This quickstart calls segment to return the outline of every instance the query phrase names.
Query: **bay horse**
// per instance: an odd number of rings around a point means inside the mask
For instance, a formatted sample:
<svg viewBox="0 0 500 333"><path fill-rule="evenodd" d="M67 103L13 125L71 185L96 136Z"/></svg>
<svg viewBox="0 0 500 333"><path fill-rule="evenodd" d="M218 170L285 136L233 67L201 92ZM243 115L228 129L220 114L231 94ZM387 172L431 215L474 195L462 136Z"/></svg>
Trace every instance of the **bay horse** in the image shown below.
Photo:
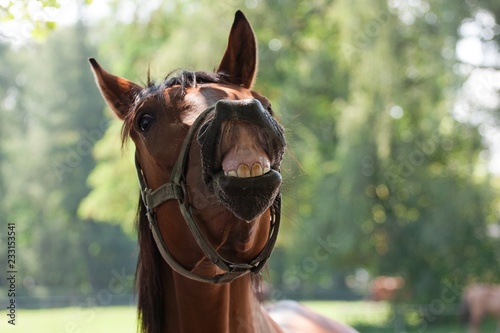
<svg viewBox="0 0 500 333"><path fill-rule="evenodd" d="M139 257L136 274L139 326L143 333L256 332L274 333L279 332L357 332L347 326L319 316L294 302L279 302L271 313L267 313L254 294L260 272L270 255L276 240L280 224L281 182L280 165L286 145L283 129L274 118L271 104L267 98L252 90L257 68L257 48L254 33L243 13L237 11L230 33L227 48L216 72L182 71L157 84L149 80L146 87L107 72L93 59L89 59L100 92L116 116L123 121L122 139L124 143L129 136L135 144L135 160L140 188L138 224ZM271 317L289 324L280 327ZM298 323L295 329L289 323Z"/></svg>
<svg viewBox="0 0 500 333"><path fill-rule="evenodd" d="M496 333L500 333L500 285L476 284L472 284L465 289L462 295L461 304L461 319L468 324L469 332L472 333L479 333L481 322L485 317L489 315L496 318L498 321Z"/></svg>

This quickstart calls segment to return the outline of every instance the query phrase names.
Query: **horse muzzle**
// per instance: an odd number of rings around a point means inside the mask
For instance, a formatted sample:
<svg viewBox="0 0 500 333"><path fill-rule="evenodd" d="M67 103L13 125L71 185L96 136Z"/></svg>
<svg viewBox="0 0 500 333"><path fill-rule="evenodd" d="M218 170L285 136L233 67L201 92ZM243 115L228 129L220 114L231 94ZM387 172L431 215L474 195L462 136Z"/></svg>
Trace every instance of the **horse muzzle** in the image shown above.
<svg viewBox="0 0 500 333"><path fill-rule="evenodd" d="M281 176L279 170L286 144L283 129L257 99L248 99L244 100L221 100L215 104L213 117L201 126L198 137L201 148L203 172L203 178L206 185L213 190L218 200L237 217L246 221L251 221L266 211L273 203L280 191L281 183Z"/></svg>

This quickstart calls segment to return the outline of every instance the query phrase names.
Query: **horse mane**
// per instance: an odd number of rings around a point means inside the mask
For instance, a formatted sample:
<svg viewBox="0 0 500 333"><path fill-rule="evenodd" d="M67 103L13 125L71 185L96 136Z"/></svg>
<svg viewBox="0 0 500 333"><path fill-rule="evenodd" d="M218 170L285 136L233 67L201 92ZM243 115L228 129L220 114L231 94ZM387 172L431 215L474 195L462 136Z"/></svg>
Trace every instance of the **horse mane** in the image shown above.
<svg viewBox="0 0 500 333"><path fill-rule="evenodd" d="M154 82L156 81L150 79L148 70L148 82L142 90L136 93L134 100L130 107L129 111L125 117L122 129L122 146L130 136L130 132L133 126L135 112L140 105L148 98L155 97L162 102L163 100L163 93L165 89L175 86L180 86L183 95L185 92L186 88L196 87L197 84L210 83L217 83L228 84L226 74L219 72L193 71L183 69L171 72L159 83Z"/></svg>
<svg viewBox="0 0 500 333"><path fill-rule="evenodd" d="M140 326L140 332L155 333L162 332L162 327L163 321L157 319L161 318L164 312L164 303L161 296L163 293L163 286L161 282L161 262L163 259L156 245L149 227L149 222L146 216L146 208L140 196L137 214L137 223L139 248L139 256L136 269L135 281L136 289L138 296L138 321Z"/></svg>

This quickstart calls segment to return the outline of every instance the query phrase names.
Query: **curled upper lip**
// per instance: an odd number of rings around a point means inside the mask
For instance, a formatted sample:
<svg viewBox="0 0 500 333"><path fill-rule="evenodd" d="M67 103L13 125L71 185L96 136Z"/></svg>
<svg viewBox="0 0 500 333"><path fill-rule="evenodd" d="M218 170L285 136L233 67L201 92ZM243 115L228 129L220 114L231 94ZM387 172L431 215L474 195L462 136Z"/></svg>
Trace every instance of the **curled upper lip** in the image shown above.
<svg viewBox="0 0 500 333"><path fill-rule="evenodd" d="M285 142L283 130L280 126L258 100L254 99L246 100L222 100L216 103L213 114L200 129L197 137L201 147L204 179L209 186L214 175L221 171L230 176L239 176L238 171L244 176L252 176L252 168L256 175L265 173L272 169L278 170L285 147Z"/></svg>
<svg viewBox="0 0 500 333"><path fill-rule="evenodd" d="M237 121L225 121L221 127L221 135L219 141L221 167L225 175L242 178L259 176L269 171L271 164L269 150L266 139L262 134L260 128L249 123Z"/></svg>

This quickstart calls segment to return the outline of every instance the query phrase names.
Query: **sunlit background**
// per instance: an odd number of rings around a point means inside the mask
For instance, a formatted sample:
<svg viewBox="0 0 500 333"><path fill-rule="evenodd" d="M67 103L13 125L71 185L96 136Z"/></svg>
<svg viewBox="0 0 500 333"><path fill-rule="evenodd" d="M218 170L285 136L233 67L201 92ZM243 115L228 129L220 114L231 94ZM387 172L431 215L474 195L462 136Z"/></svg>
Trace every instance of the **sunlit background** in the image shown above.
<svg viewBox="0 0 500 333"><path fill-rule="evenodd" d="M288 152L283 170L285 186L282 230L265 276L270 300L299 299L329 316L350 323L363 332L465 332L458 322L458 306L463 288L473 282L500 283L500 25L500 2L496 0L388 0L302 0L140 1L0 0L0 295L0 331L33 332L104 332L112 321L123 325L110 331L135 332L134 274L137 254L134 220L138 191L132 160L132 143L121 150L120 122L112 117L95 86L87 59L94 56L110 72L144 84L149 67L157 80L178 68L213 70L221 59L235 10L242 9L256 32L259 49L259 73L255 89L268 96L287 133ZM7 269L7 223L16 225L16 279L17 327L7 324L8 282L3 276ZM396 291L379 296L377 283L382 275Z"/></svg>

